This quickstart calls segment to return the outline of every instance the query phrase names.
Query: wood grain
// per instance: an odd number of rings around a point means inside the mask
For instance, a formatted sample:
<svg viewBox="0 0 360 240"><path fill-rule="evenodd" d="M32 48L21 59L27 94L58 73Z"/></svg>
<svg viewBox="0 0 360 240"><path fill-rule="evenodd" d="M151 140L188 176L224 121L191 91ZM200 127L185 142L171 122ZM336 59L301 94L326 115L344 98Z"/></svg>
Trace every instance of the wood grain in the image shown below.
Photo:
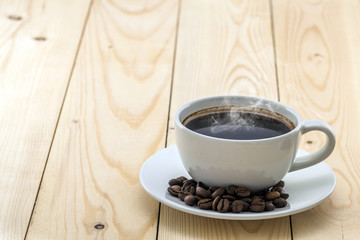
<svg viewBox="0 0 360 240"><path fill-rule="evenodd" d="M0 1L0 147L0 213L0 239L23 239L29 222L50 146L76 53L90 2L86 0L76 1L70 5L70 1L53 1L45 2L36 0L30 1L23 1Z"/></svg>
<svg viewBox="0 0 360 240"><path fill-rule="evenodd" d="M179 106L190 100L201 97L220 94L242 94L255 95L277 99L277 90L274 65L274 57L271 27L270 11L268 1L190 1L182 0L178 39L171 108L170 130L168 140L169 144L174 144L173 129L173 119L175 112ZM287 217L272 220L256 221L232 221L218 220L196 216L181 212L162 205L160 214L159 239L237 239L241 238L248 239L291 239L289 221Z"/></svg>
<svg viewBox="0 0 360 240"><path fill-rule="evenodd" d="M292 223L295 239L358 239L360 234L360 167L359 163L360 153L359 148L360 134L358 127L360 120L359 97L360 87L359 83L360 73L358 65L360 61L360 2L355 0L341 1L326 0L322 1L296 1L274 0L274 15L275 33L281 100L295 108L305 119L314 118L321 119L329 123L333 127L337 137L337 145L335 151L326 161L333 169L337 178L337 185L332 195L324 202L314 209L292 216ZM313 133L304 136L303 148L313 151L324 143L324 139L318 134Z"/></svg>
<svg viewBox="0 0 360 240"><path fill-rule="evenodd" d="M94 2L85 34L51 152L28 235L28 239L155 239L159 204L142 189L138 177L140 167L147 157L164 147L166 133L172 69L178 7L177 1L98 1Z"/></svg>

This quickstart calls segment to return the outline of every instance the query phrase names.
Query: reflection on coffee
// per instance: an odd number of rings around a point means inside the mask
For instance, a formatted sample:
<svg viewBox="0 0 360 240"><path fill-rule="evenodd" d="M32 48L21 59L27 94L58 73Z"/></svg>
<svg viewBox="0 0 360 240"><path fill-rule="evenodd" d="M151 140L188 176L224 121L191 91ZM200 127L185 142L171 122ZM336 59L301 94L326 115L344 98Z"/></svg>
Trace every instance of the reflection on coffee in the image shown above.
<svg viewBox="0 0 360 240"><path fill-rule="evenodd" d="M288 119L280 114L263 109L255 108L248 108L233 106L223 106L221 107L216 107L202 110L194 113L189 116L183 121L183 125L191 130L201 134L217 138L240 140L247 140L262 139L274 137L287 133L295 127L293 123Z"/></svg>

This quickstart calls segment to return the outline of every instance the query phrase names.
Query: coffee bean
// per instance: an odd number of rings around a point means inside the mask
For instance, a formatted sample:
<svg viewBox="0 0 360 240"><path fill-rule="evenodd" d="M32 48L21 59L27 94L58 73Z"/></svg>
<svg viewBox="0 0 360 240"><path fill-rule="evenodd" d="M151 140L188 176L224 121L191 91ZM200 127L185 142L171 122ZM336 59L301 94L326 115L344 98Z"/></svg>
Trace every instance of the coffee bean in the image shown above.
<svg viewBox="0 0 360 240"><path fill-rule="evenodd" d="M229 207L227 212L232 212L232 201L229 201Z"/></svg>
<svg viewBox="0 0 360 240"><path fill-rule="evenodd" d="M265 211L273 211L275 208L274 203L273 205L272 201L266 201L265 204Z"/></svg>
<svg viewBox="0 0 360 240"><path fill-rule="evenodd" d="M188 206L193 206L195 204L196 200L196 199L193 195L189 195L187 196L186 196L184 200L185 204L190 205Z"/></svg>
<svg viewBox="0 0 360 240"><path fill-rule="evenodd" d="M188 192L192 194L193 195L195 195L196 191L196 187L193 185L188 185L184 186L186 185L184 184L181 189L181 191L186 192Z"/></svg>
<svg viewBox="0 0 360 240"><path fill-rule="evenodd" d="M174 185L168 188L168 192L173 196L178 197L178 195L181 191L181 187L178 185Z"/></svg>
<svg viewBox="0 0 360 240"><path fill-rule="evenodd" d="M276 186L272 188L271 191L277 191L281 193L283 190L284 189L280 186Z"/></svg>
<svg viewBox="0 0 360 240"><path fill-rule="evenodd" d="M196 188L196 195L202 198L209 198L211 196L211 192L210 190L206 190L205 188L199 186L197 187Z"/></svg>
<svg viewBox="0 0 360 240"><path fill-rule="evenodd" d="M267 193L265 197L266 200L273 200L279 197L280 197L280 193L277 191L273 191L268 193Z"/></svg>
<svg viewBox="0 0 360 240"><path fill-rule="evenodd" d="M217 211L217 206L222 197L220 196L218 196L213 200L212 205L212 209L215 211Z"/></svg>
<svg viewBox="0 0 360 240"><path fill-rule="evenodd" d="M224 187L219 187L218 189L213 192L211 196L213 199L217 197L218 196L220 196L224 194L226 190L225 189Z"/></svg>
<svg viewBox="0 0 360 240"><path fill-rule="evenodd" d="M251 197L251 202L255 201L259 201L263 200L261 196L257 195L255 195Z"/></svg>
<svg viewBox="0 0 360 240"><path fill-rule="evenodd" d="M221 213L223 213L227 212L230 208L230 201L227 199L223 199L224 198L220 199L220 200L217 205L217 211Z"/></svg>
<svg viewBox="0 0 360 240"><path fill-rule="evenodd" d="M265 202L263 199L257 196L255 196L252 201L251 204L251 205L256 204L264 204Z"/></svg>
<svg viewBox="0 0 360 240"><path fill-rule="evenodd" d="M200 209L207 210L212 208L212 202L213 200L209 198L205 198L207 199L203 199L199 200L197 204Z"/></svg>
<svg viewBox="0 0 360 240"><path fill-rule="evenodd" d="M284 199L288 199L289 198L289 194L284 192L281 192L280 195L280 197Z"/></svg>
<svg viewBox="0 0 360 240"><path fill-rule="evenodd" d="M222 198L227 199L230 201L233 201L237 199L233 196L231 195L230 195L223 195Z"/></svg>
<svg viewBox="0 0 360 240"><path fill-rule="evenodd" d="M182 192L178 193L178 198L182 201L184 201L185 197L189 195L193 195L189 192L185 192L181 191Z"/></svg>
<svg viewBox="0 0 360 240"><path fill-rule="evenodd" d="M250 205L249 207L250 211L255 212L263 212L265 208L265 205Z"/></svg>
<svg viewBox="0 0 360 240"><path fill-rule="evenodd" d="M196 186L196 184L197 184L195 180L191 179L183 181L183 187L192 186Z"/></svg>
<svg viewBox="0 0 360 240"><path fill-rule="evenodd" d="M243 202L243 211L248 211L249 209L250 204L246 202Z"/></svg>
<svg viewBox="0 0 360 240"><path fill-rule="evenodd" d="M182 181L178 179L173 179L169 180L168 184L171 186L176 185L182 186L183 185L183 181Z"/></svg>
<svg viewBox="0 0 360 240"><path fill-rule="evenodd" d="M287 201L284 199L280 197L274 200L273 201L274 206L277 208L282 208L286 206L287 205Z"/></svg>
<svg viewBox="0 0 360 240"><path fill-rule="evenodd" d="M216 191L219 187L217 186L211 186L209 189L212 193Z"/></svg>
<svg viewBox="0 0 360 240"><path fill-rule="evenodd" d="M265 203L264 200L257 196L255 196L252 201L249 207L250 211L256 212L260 212L264 211L265 207Z"/></svg>
<svg viewBox="0 0 360 240"><path fill-rule="evenodd" d="M250 204L252 200L251 198L247 197L246 198L242 198L239 200L243 200L242 201L247 203Z"/></svg>
<svg viewBox="0 0 360 240"><path fill-rule="evenodd" d="M235 190L235 194L240 197L242 198L250 196L250 190L248 188L244 187L239 187Z"/></svg>
<svg viewBox="0 0 360 240"><path fill-rule="evenodd" d="M282 187L282 189L285 185L285 182L283 181L281 181L274 185L275 187L278 186Z"/></svg>
<svg viewBox="0 0 360 240"><path fill-rule="evenodd" d="M232 212L237 213L239 213L243 211L244 202L240 200L236 200L232 202Z"/></svg>
<svg viewBox="0 0 360 240"><path fill-rule="evenodd" d="M182 183L187 180L189 179L185 178L187 177L181 176L176 179L179 179L181 182L182 180Z"/></svg>
<svg viewBox="0 0 360 240"><path fill-rule="evenodd" d="M226 187L226 192L230 195L235 196L236 194L236 189L239 187L235 185L228 185L230 186Z"/></svg>
<svg viewBox="0 0 360 240"><path fill-rule="evenodd" d="M250 211L255 212L260 212L264 211L265 207L265 203L262 199L258 198L254 200L253 200L250 206L249 207Z"/></svg>

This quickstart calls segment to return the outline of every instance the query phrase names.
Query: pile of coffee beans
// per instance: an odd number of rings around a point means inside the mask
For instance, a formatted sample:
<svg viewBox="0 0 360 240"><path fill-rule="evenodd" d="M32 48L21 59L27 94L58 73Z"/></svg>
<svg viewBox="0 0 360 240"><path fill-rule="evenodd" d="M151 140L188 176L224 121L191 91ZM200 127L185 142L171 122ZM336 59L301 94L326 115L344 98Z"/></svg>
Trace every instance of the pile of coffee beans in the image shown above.
<svg viewBox="0 0 360 240"><path fill-rule="evenodd" d="M237 213L249 211L254 212L272 211L276 208L282 208L286 206L289 195L283 191L284 181L281 181L272 187L258 192L254 192L245 187L230 185L226 187L220 187L214 186L208 187L201 182L197 182L194 180L183 176L169 180L169 184L168 191L172 196L177 197L186 204L190 206L197 205L200 209L217 211L221 213L232 212Z"/></svg>

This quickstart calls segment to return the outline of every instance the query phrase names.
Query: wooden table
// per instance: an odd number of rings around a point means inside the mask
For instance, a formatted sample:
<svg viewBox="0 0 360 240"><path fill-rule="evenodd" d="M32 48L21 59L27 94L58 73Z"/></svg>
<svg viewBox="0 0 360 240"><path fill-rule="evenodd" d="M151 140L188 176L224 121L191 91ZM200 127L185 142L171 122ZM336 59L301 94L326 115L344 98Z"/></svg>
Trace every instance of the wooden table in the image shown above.
<svg viewBox="0 0 360 240"><path fill-rule="evenodd" d="M221 239L360 239L360 104L360 0L296 0L254 0L232 1L178 0L120 1L78 0L20 1L2 0L0 4L0 223L0 239ZM142 190L138 176L141 165L152 154L175 143L173 119L176 109L189 100L217 94L241 94L261 96L280 101L291 106L306 119L314 118L324 120L332 126L337 136L337 147L327 161L337 176L337 186L332 195L317 207L303 213L271 220L247 221L226 221L194 216L161 205ZM311 153L325 142L321 134L312 133L304 136L301 147Z"/></svg>

